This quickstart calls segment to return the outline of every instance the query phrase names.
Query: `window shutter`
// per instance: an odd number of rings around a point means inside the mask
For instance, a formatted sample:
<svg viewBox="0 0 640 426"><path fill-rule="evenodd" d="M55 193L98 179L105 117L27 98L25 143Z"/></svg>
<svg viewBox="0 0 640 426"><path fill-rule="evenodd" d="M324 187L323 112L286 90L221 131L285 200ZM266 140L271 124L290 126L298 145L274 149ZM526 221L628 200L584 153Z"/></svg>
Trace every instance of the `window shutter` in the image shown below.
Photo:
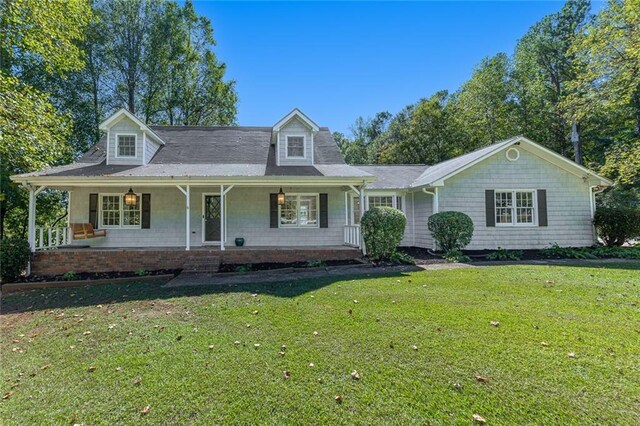
<svg viewBox="0 0 640 426"><path fill-rule="evenodd" d="M487 227L495 227L495 190L485 190L485 202L486 224Z"/></svg>
<svg viewBox="0 0 640 426"><path fill-rule="evenodd" d="M326 193L321 193L320 195L319 193L320 207L320 228L328 228L328 194Z"/></svg>
<svg viewBox="0 0 640 426"><path fill-rule="evenodd" d="M278 223L279 219L278 217L278 213L277 194L272 193L271 195L270 193L270 228L278 228Z"/></svg>
<svg viewBox="0 0 640 426"><path fill-rule="evenodd" d="M98 229L98 193L91 193L89 196L89 223L93 224L94 229Z"/></svg>
<svg viewBox="0 0 640 426"><path fill-rule="evenodd" d="M141 203L141 229L150 229L150 194L146 193L145 195L143 192Z"/></svg>
<svg viewBox="0 0 640 426"><path fill-rule="evenodd" d="M547 204L546 189L538 189L537 192L538 221L538 226L548 226Z"/></svg>

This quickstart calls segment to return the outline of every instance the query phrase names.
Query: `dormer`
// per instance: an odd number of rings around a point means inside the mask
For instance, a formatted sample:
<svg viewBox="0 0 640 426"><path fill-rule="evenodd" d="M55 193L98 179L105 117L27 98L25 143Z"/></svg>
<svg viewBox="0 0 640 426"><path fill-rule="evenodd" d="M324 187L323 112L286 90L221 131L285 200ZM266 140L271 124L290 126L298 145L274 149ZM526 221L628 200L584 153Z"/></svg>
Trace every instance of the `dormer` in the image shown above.
<svg viewBox="0 0 640 426"><path fill-rule="evenodd" d="M319 127L299 109L296 108L288 114L273 126L273 138L275 146L276 156L276 164L279 166L308 166L314 164L314 135L319 131Z"/></svg>
<svg viewBox="0 0 640 426"><path fill-rule="evenodd" d="M106 165L147 165L160 147L166 143L144 123L127 110L123 108L116 112L99 125L99 129L107 134L106 154L107 153Z"/></svg>

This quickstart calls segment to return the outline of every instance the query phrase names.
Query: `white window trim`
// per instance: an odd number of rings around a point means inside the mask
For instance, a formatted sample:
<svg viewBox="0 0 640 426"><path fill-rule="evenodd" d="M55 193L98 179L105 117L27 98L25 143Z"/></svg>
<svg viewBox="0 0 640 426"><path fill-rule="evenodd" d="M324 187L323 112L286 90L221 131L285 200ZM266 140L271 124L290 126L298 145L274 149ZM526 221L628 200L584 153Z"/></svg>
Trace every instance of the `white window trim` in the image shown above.
<svg viewBox="0 0 640 426"><path fill-rule="evenodd" d="M319 193L286 193L285 197L293 196L297 196L296 209L296 213L297 219L295 225L291 224L281 224L281 210L282 206L278 204L278 224L279 228L288 228L295 229L299 228L301 229L316 228L320 228L320 206ZM317 217L315 225L300 225L300 210L299 205L301 196L314 196L316 199L316 211Z"/></svg>
<svg viewBox="0 0 640 426"><path fill-rule="evenodd" d="M392 197L392 207L397 209L397 200L399 196L404 199L403 204L399 210L405 212L406 212L406 193L396 192L384 192L382 193L367 193L364 198L364 209L361 205L361 217L369 208L369 197ZM358 226L360 225L355 223L355 209L354 211L355 200L361 197L358 195L351 195L350 204L350 224L353 226Z"/></svg>
<svg viewBox="0 0 640 426"><path fill-rule="evenodd" d="M138 148L137 150L138 144L138 134L136 133L116 133L115 136L115 158L121 158L134 159L138 158ZM134 136L134 142L135 146L134 149L135 155L133 156L121 156L117 153L119 153L119 137L122 136Z"/></svg>
<svg viewBox="0 0 640 426"><path fill-rule="evenodd" d="M142 201L140 193L136 193L137 198L138 196L139 201L140 225L123 225L124 208L123 199L124 193L99 193L98 202L98 212L99 220L98 218L99 229L141 229L142 223ZM103 225L103 214L102 201L105 196L119 196L119 212L120 216L119 225Z"/></svg>
<svg viewBox="0 0 640 426"><path fill-rule="evenodd" d="M286 135L285 142L285 158L290 159L306 159L307 157L306 136L307 135L301 134L288 134L290 135ZM289 140L290 137L296 137L294 138L302 137L303 139L303 156L289 156L288 152Z"/></svg>
<svg viewBox="0 0 640 426"><path fill-rule="evenodd" d="M494 204L494 216L496 215L495 211L497 210L496 201L496 194L508 192L512 193L512 198L513 206L511 207L512 211L512 223L498 223L497 217L494 217L495 225L497 227L538 227L538 214L537 191L536 189L495 189L493 202ZM533 223L516 223L516 211L517 207L516 202L516 192L531 192L533 196Z"/></svg>

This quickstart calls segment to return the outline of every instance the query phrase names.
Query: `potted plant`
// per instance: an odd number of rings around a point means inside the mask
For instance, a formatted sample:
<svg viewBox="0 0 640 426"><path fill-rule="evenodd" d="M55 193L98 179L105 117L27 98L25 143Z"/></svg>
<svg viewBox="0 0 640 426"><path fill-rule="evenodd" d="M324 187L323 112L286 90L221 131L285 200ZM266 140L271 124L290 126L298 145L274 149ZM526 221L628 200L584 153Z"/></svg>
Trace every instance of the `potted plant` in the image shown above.
<svg viewBox="0 0 640 426"><path fill-rule="evenodd" d="M235 245L238 247L242 247L244 245L245 239L240 237L239 238L235 238Z"/></svg>

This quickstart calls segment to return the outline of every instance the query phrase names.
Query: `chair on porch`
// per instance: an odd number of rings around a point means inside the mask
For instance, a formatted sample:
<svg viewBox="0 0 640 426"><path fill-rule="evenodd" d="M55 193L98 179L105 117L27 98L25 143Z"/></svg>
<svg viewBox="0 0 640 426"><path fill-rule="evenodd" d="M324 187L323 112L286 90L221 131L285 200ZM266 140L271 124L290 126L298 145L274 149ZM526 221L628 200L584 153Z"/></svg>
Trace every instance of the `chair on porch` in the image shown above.
<svg viewBox="0 0 640 426"><path fill-rule="evenodd" d="M106 237L106 230L95 230L91 223L74 223L69 225L71 226L73 239L87 239L101 237Z"/></svg>

